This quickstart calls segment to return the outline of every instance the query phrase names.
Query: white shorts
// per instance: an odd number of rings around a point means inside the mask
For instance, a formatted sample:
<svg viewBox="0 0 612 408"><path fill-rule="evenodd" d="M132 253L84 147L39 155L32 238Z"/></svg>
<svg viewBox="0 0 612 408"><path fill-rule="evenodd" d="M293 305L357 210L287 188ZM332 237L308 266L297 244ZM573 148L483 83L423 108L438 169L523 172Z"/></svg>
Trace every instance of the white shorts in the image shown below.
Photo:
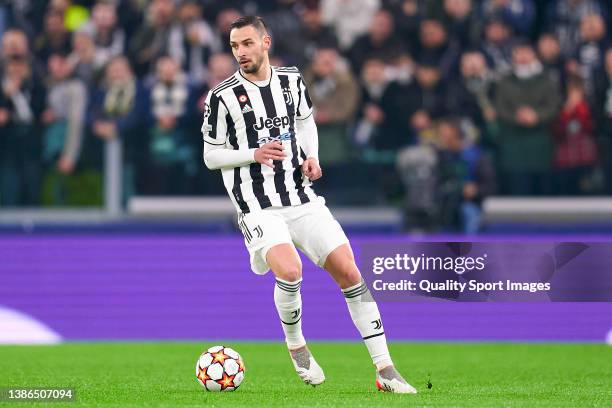
<svg viewBox="0 0 612 408"><path fill-rule="evenodd" d="M266 256L269 249L277 245L285 243L293 244L318 266L322 267L328 255L339 246L349 242L342 228L326 206L323 198L320 196L319 200L296 206L268 208L254 213L238 214L238 224L240 229L245 237L244 241L250 255L251 268L254 273L262 275L270 271L266 261Z"/></svg>

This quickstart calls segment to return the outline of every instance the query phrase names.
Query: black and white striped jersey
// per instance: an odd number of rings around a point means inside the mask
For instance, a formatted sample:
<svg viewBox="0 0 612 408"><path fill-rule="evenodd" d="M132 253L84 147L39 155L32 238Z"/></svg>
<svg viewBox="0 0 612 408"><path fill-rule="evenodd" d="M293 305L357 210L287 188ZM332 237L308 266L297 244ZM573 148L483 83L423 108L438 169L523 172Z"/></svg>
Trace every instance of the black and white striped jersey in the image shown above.
<svg viewBox="0 0 612 408"><path fill-rule="evenodd" d="M306 157L299 139L306 137L297 132L297 122L308 118L313 113L311 101L299 70L294 67L272 67L269 81L263 85L256 84L243 77L239 71L212 89L207 95L202 128L205 149L232 149L237 150L257 148L266 143L273 141L281 141L285 148L286 158L282 161L273 161L274 169L256 162L240 167L221 169L224 183L232 201L240 213L247 213L270 207L283 207L303 204L312 201L317 197L311 187L311 182L301 174L301 165Z"/></svg>

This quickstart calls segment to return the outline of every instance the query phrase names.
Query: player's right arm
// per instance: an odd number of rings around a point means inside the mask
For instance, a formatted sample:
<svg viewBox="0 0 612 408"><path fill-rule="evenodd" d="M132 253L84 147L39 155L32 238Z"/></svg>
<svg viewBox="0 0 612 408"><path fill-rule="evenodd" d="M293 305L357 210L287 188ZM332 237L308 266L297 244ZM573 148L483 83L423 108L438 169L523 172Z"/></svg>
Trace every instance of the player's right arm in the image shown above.
<svg viewBox="0 0 612 408"><path fill-rule="evenodd" d="M251 163L257 162L273 168L272 160L283 160L285 156L282 144L278 142L267 143L259 148L243 149L236 150L228 148L226 144L227 138L227 108L220 98L212 92L209 92L204 109L204 119L201 129L204 141L203 156L204 162L207 167L212 170L226 168L232 168L245 166Z"/></svg>

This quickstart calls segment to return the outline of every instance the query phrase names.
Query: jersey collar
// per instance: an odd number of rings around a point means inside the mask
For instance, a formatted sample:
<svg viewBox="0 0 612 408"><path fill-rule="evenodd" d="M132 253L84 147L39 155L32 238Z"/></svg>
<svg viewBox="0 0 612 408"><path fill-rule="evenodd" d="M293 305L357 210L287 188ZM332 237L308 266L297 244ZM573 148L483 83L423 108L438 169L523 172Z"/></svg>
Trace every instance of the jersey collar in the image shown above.
<svg viewBox="0 0 612 408"><path fill-rule="evenodd" d="M250 80L243 76L243 75L240 69L239 68L237 72L239 77L255 86L259 88L264 88L269 86L272 80L273 74L274 76L274 71L271 65L270 67L270 75L267 84L266 84L262 86L256 84Z"/></svg>

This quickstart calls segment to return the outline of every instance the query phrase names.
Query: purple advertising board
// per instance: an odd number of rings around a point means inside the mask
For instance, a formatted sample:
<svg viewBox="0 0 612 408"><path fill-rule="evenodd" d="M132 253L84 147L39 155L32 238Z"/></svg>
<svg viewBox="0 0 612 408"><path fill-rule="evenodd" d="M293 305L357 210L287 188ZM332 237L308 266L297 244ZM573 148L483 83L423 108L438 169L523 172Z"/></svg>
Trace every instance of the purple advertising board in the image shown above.
<svg viewBox="0 0 612 408"><path fill-rule="evenodd" d="M271 275L257 276L250 271L248 257L241 236L196 234L140 234L118 233L96 234L73 233L69 234L0 234L0 309L15 311L43 324L67 341L98 340L211 340L215 339L282 340L282 332L273 303L273 279ZM387 302L383 299L379 304L389 340L574 341L604 342L612 326L612 302L459 302L443 299L432 302ZM304 308L303 330L307 338L322 340L358 340L359 336L350 319L343 296L328 274L304 258L304 278L302 289ZM362 246L381 238L368 235L354 235L350 237L358 259Z"/></svg>

